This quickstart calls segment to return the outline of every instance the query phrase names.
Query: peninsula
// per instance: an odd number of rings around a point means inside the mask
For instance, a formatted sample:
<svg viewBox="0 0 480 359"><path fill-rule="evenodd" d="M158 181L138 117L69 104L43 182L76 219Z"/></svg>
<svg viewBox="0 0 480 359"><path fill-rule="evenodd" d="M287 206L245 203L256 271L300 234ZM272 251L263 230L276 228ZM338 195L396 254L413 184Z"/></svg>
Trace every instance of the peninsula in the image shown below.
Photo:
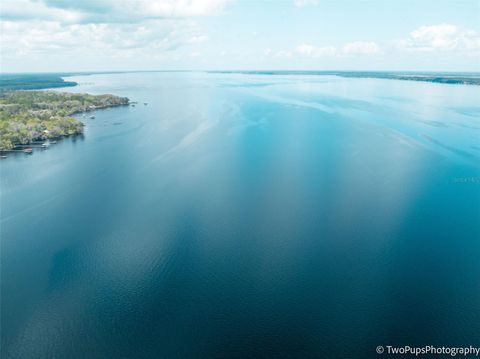
<svg viewBox="0 0 480 359"><path fill-rule="evenodd" d="M70 87L78 85L73 81L66 81L61 77L72 74L48 73L31 73L29 74L0 74L0 92L16 90L33 90L53 88L64 87Z"/></svg>
<svg viewBox="0 0 480 359"><path fill-rule="evenodd" d="M9 151L34 142L74 135L83 133L84 123L72 117L73 114L98 109L129 104L129 98L109 95L98 95L67 93L52 91L2 91L0 95L0 151Z"/></svg>

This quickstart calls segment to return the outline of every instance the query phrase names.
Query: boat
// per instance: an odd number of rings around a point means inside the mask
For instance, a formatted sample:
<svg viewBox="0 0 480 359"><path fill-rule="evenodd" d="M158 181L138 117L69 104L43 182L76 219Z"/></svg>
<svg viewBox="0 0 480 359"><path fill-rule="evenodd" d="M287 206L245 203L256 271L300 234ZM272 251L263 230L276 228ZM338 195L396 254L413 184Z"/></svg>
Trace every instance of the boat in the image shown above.
<svg viewBox="0 0 480 359"><path fill-rule="evenodd" d="M131 107L135 107L135 104L131 104Z"/></svg>
<svg viewBox="0 0 480 359"><path fill-rule="evenodd" d="M44 148L48 148L50 145L50 143L48 142L46 142L40 145L42 146L40 147Z"/></svg>
<svg viewBox="0 0 480 359"><path fill-rule="evenodd" d="M8 157L4 155L1 155L0 157L1 159L5 159Z"/></svg>
<svg viewBox="0 0 480 359"><path fill-rule="evenodd" d="M144 102L144 105L148 105L148 103L146 102Z"/></svg>
<svg viewBox="0 0 480 359"><path fill-rule="evenodd" d="M27 154L32 154L33 152L32 148L26 148L22 151Z"/></svg>
<svg viewBox="0 0 480 359"><path fill-rule="evenodd" d="M95 119L95 116L90 116L90 119Z"/></svg>

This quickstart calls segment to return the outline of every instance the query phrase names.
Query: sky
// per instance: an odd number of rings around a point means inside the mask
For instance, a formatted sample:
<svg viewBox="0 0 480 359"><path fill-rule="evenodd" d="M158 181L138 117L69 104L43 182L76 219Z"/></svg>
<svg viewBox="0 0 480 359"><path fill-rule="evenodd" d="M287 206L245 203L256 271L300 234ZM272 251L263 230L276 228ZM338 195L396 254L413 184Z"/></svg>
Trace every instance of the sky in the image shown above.
<svg viewBox="0 0 480 359"><path fill-rule="evenodd" d="M0 5L0 32L1 39L0 72L56 72L154 70L369 70L394 71L480 71L480 0L121 0L1 0Z"/></svg>

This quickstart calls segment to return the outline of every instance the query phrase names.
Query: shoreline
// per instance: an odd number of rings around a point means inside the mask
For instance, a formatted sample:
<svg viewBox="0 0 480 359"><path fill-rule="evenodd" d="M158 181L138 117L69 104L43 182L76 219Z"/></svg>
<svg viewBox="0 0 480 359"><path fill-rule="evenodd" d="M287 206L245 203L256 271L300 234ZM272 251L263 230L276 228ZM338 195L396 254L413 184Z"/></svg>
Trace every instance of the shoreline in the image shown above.
<svg viewBox="0 0 480 359"><path fill-rule="evenodd" d="M127 71L74 72L50 73L30 73L0 74L0 93L5 91L26 90L44 90L78 86L77 82L64 79L74 76L86 76L98 74L113 74L163 72L200 72L216 74L239 74L262 75L303 75L326 76L336 76L346 78L363 78L410 81L427 82L439 84L458 85L467 85L480 86L480 72L473 72L425 71L421 72L417 71L360 71L338 70L200 70L172 70L168 71L156 70L140 71L131 70Z"/></svg>
<svg viewBox="0 0 480 359"><path fill-rule="evenodd" d="M82 94L44 90L15 90L4 92L0 96L0 154L2 159L6 158L6 154L13 152L23 152L27 154L33 154L33 148L47 149L59 139L83 134L85 125L80 119L73 117L74 115L90 113L97 110L121 106L127 106L131 103L129 98L116 96L109 94L98 95Z"/></svg>

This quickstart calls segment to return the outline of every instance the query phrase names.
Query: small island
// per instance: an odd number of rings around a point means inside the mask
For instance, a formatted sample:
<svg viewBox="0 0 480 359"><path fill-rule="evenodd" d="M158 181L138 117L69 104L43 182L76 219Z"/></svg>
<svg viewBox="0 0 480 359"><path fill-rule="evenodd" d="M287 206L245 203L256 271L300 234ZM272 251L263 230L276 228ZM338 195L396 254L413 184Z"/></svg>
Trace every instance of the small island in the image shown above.
<svg viewBox="0 0 480 359"><path fill-rule="evenodd" d="M40 141L55 139L65 136L83 134L84 123L72 117L73 114L104 108L129 104L129 99L108 94L104 95L98 95L67 93L52 91L6 91L0 93L0 151L5 152L20 149L27 145Z"/></svg>

